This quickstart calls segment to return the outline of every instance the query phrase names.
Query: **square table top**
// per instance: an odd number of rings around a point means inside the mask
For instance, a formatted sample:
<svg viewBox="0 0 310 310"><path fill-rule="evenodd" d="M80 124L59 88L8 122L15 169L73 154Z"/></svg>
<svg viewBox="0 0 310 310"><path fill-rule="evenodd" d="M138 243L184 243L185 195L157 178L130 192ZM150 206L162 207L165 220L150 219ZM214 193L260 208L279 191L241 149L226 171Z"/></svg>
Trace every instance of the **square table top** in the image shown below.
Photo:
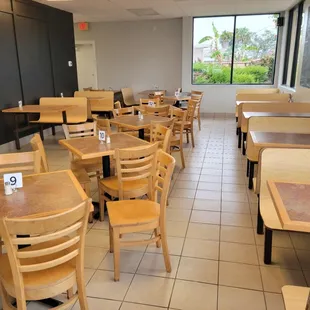
<svg viewBox="0 0 310 310"><path fill-rule="evenodd" d="M251 117L289 117L306 118L310 118L310 113L295 113L273 112L243 112L243 115L245 119L249 119Z"/></svg>
<svg viewBox="0 0 310 310"><path fill-rule="evenodd" d="M295 146L301 147L310 148L310 134L290 133L284 133L266 132L250 131L250 134L252 138L252 140L255 146L260 146L265 147L263 146L273 147L271 146L278 147L282 146L289 147L297 147Z"/></svg>
<svg viewBox="0 0 310 310"><path fill-rule="evenodd" d="M172 100L177 101L187 101L191 100L191 96L189 95L181 95L179 96L163 96L163 100L169 100L174 101Z"/></svg>
<svg viewBox="0 0 310 310"><path fill-rule="evenodd" d="M238 106L242 103L252 103L250 104L254 103L255 104L260 103L264 104L269 103L273 104L271 103L289 103L285 101L274 101L270 100L262 101L255 101L247 100L243 100L241 101L236 101L236 105Z"/></svg>
<svg viewBox="0 0 310 310"><path fill-rule="evenodd" d="M153 115L144 115L144 118L141 120L138 115L123 115L125 116L120 116L114 119L111 119L110 122L112 124L117 125L128 128L129 129L136 130L148 128L151 126L152 121L154 121L158 122L162 121L162 122L170 120L168 117L164 117Z"/></svg>
<svg viewBox="0 0 310 310"><path fill-rule="evenodd" d="M3 179L0 180L0 218L6 217L21 217L32 216L38 214L50 215L73 208L88 198L77 180L70 169L65 171L61 171L23 176L23 188L18 189L16 193L8 196L4 196L4 190Z"/></svg>
<svg viewBox="0 0 310 310"><path fill-rule="evenodd" d="M62 112L72 108L75 106L69 105L65 105L61 106L61 105L54 106L50 106L30 105L25 105L20 108L21 107L16 107L7 109L3 109L2 112L7 113L31 113L54 112Z"/></svg>
<svg viewBox="0 0 310 310"><path fill-rule="evenodd" d="M88 159L101 158L99 157L114 155L116 149L128 148L133 147L137 147L149 144L149 142L143 140L125 133L115 133L110 135L111 143L109 144L99 141L98 137L94 137L76 138L67 140L65 139L58 142L65 147L81 159Z"/></svg>
<svg viewBox="0 0 310 310"><path fill-rule="evenodd" d="M153 90L155 89L151 90L150 89L148 90L144 90L138 93L140 95L147 95L147 96L151 94L154 94L156 92L164 92L167 90Z"/></svg>
<svg viewBox="0 0 310 310"><path fill-rule="evenodd" d="M310 232L310 183L275 181L268 180L267 182L268 188L280 221L282 225L283 229Z"/></svg>

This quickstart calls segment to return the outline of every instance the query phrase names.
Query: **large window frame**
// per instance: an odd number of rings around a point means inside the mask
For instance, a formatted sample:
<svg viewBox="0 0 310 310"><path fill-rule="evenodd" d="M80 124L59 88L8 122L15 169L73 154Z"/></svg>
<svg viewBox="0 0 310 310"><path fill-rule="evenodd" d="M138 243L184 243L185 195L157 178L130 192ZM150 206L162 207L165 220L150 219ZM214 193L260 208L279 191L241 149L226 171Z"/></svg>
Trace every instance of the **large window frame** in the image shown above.
<svg viewBox="0 0 310 310"><path fill-rule="evenodd" d="M282 85L288 87L295 88L296 84L297 67L299 54L300 43L300 39L302 26L303 16L303 12L305 0L303 0L292 8L289 12L288 23L286 42L285 53L284 68L283 70ZM293 27L294 23L294 14L297 9L297 22L295 32L296 37L295 38L294 49L293 54L291 74L289 77L289 68L291 52L291 43L292 35L294 31Z"/></svg>
<svg viewBox="0 0 310 310"><path fill-rule="evenodd" d="M192 41L191 50L192 48L191 57L191 85L208 86L213 86L242 85L246 86L249 85L274 85L275 79L275 72L277 61L278 52L279 36L279 27L278 25L275 53L275 58L273 68L273 72L272 81L269 83L265 83L261 84L253 83L252 84L248 83L247 84L233 83L234 68L235 56L234 58L235 52L236 34L237 18L241 16L250 16L273 15L278 15L278 18L280 18L281 14L280 12L273 12L269 13L260 13L246 14L224 15L199 16L193 17L192 20ZM230 83L225 83L203 84L194 84L194 72L193 68L194 62L193 63L194 55L194 25L195 19L206 18L215 18L218 17L233 17L234 19L233 38L232 53L231 68L231 72Z"/></svg>

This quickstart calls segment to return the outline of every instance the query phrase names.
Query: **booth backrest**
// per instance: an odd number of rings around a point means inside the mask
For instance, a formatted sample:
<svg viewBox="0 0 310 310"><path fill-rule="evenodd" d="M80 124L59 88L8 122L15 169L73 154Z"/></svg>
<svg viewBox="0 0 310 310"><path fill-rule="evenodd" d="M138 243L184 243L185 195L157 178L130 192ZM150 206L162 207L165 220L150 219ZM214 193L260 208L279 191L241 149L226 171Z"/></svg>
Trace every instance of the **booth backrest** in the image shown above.
<svg viewBox="0 0 310 310"><path fill-rule="evenodd" d="M67 123L79 123L86 122L87 118L87 98L63 97L65 98L57 97L41 97L39 104L42 106L74 106L66 111L67 117ZM40 116L39 122L44 123L63 123L62 113L56 112L54 113L41 113Z"/></svg>
<svg viewBox="0 0 310 310"><path fill-rule="evenodd" d="M269 94L280 93L280 90L277 88L246 88L244 89L237 89L236 94L236 95L241 94Z"/></svg>
<svg viewBox="0 0 310 310"><path fill-rule="evenodd" d="M114 92L112 91L76 91L74 94L75 97L85 97L88 99L91 111L98 112L113 111L114 107Z"/></svg>
<svg viewBox="0 0 310 310"><path fill-rule="evenodd" d="M282 101L289 102L291 98L291 94L278 93L264 94L255 94L253 93L249 94L245 94L241 93L243 94L237 94L236 97L236 101Z"/></svg>

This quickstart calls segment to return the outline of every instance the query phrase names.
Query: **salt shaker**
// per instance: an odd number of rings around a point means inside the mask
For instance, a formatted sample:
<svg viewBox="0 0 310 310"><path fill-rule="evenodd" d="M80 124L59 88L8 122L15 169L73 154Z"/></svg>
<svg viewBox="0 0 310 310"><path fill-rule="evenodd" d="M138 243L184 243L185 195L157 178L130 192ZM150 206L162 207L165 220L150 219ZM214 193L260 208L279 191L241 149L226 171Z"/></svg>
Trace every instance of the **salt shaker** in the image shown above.
<svg viewBox="0 0 310 310"><path fill-rule="evenodd" d="M5 182L4 185L4 189L5 195L12 195L13 193L13 192L10 182Z"/></svg>
<svg viewBox="0 0 310 310"><path fill-rule="evenodd" d="M106 139L106 143L109 144L111 143L111 140L109 135L107 135Z"/></svg>

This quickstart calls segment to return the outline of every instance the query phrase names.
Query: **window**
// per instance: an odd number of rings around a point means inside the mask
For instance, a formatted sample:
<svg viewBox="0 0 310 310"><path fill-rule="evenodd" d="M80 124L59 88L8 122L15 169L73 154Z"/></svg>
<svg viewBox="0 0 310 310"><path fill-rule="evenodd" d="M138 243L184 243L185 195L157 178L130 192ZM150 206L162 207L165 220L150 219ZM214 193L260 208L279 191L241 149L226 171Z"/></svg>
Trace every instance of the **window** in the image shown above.
<svg viewBox="0 0 310 310"><path fill-rule="evenodd" d="M200 17L194 18L193 25L193 58L192 83L201 85L216 84L273 84L278 36L278 30L277 21L280 14L264 14L260 15L249 15L235 16L213 17Z"/></svg>
<svg viewBox="0 0 310 310"><path fill-rule="evenodd" d="M296 83L296 76L299 48L301 37L302 29L303 11L304 1L303 1L297 5L289 11L288 25L287 34L286 48L285 53L285 58L282 84L294 88Z"/></svg>

